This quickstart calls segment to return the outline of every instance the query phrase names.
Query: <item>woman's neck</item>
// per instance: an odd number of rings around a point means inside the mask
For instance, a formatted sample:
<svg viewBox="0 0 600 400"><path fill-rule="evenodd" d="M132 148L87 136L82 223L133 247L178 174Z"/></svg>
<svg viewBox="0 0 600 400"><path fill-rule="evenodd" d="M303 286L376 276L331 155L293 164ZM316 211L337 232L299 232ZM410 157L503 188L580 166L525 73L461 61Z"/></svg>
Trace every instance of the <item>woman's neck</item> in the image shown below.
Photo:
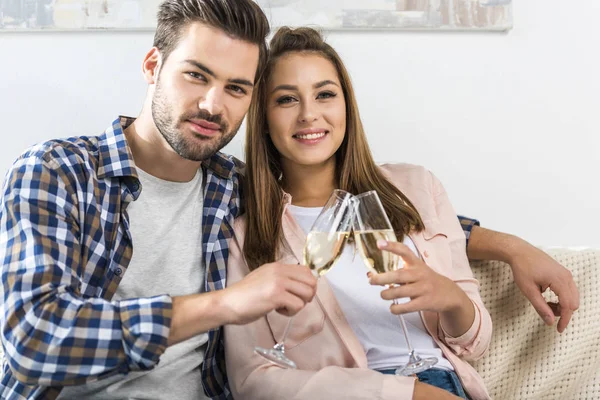
<svg viewBox="0 0 600 400"><path fill-rule="evenodd" d="M305 207L321 207L325 205L331 194L337 187L335 176L335 160L316 166L286 165L284 162L283 169L283 189L292 196L292 204Z"/></svg>

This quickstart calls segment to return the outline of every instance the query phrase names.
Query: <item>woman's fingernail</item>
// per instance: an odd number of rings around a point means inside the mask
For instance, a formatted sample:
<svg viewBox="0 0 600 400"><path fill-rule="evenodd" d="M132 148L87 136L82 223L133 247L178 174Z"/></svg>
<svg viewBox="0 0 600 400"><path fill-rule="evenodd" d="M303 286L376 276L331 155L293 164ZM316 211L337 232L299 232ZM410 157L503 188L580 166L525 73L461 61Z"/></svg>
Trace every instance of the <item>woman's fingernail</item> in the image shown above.
<svg viewBox="0 0 600 400"><path fill-rule="evenodd" d="M387 247L388 243L386 240L378 240L377 243L378 248L383 248Z"/></svg>
<svg viewBox="0 0 600 400"><path fill-rule="evenodd" d="M553 320L552 316L548 315L545 315L543 319L544 319L545 323L548 325L552 325L553 321Z"/></svg>

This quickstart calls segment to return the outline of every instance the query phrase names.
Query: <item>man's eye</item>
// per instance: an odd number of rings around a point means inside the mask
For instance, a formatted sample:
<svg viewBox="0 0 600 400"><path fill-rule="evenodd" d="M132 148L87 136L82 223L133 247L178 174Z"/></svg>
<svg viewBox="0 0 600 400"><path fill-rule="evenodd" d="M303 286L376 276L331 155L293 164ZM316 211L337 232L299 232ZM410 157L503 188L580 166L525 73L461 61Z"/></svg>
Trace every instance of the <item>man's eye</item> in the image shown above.
<svg viewBox="0 0 600 400"><path fill-rule="evenodd" d="M231 85L230 87L229 85L230 90L231 90L236 93L239 94L243 95L247 94L247 91L243 88L239 86L235 85Z"/></svg>
<svg viewBox="0 0 600 400"><path fill-rule="evenodd" d="M188 75L193 78L196 79L204 81L206 81L206 78L202 74L195 72L187 72Z"/></svg>

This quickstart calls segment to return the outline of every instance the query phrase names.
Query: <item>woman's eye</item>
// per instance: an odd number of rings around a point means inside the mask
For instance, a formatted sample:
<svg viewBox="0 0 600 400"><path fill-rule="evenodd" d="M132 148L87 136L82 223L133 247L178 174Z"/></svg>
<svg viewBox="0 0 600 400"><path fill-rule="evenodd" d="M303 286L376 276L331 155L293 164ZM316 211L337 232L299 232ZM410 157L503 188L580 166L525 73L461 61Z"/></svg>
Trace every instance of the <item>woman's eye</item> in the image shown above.
<svg viewBox="0 0 600 400"><path fill-rule="evenodd" d="M289 96L282 96L276 100L277 104L287 104L293 102L295 99L293 97Z"/></svg>
<svg viewBox="0 0 600 400"><path fill-rule="evenodd" d="M322 99L331 98L336 96L336 94L332 92L322 92L318 94L317 99Z"/></svg>

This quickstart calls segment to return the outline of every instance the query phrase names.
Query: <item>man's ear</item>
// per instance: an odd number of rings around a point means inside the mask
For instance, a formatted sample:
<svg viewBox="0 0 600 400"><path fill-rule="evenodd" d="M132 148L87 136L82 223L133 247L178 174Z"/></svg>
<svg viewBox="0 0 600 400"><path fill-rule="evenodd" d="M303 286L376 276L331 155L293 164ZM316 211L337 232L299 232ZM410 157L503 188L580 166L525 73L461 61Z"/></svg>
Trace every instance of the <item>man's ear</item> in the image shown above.
<svg viewBox="0 0 600 400"><path fill-rule="evenodd" d="M158 75L160 67L162 60L162 55L156 47L153 47L146 55L143 62L142 66L142 70L145 78L148 84L155 84L158 79Z"/></svg>

